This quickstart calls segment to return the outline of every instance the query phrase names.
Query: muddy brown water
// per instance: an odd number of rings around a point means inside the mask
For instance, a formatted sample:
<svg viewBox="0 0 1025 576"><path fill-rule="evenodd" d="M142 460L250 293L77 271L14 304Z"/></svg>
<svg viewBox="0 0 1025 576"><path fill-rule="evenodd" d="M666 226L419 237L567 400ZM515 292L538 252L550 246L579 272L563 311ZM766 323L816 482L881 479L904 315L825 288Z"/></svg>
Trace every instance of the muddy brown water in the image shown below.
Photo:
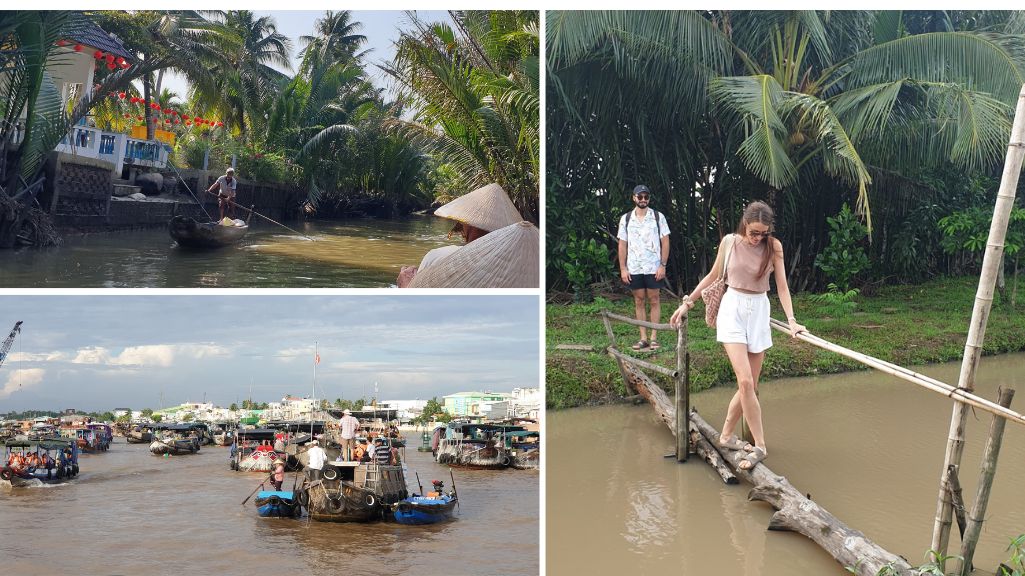
<svg viewBox="0 0 1025 576"><path fill-rule="evenodd" d="M546 574L731 574L761 576L848 574L845 569L803 535L766 531L772 510L767 504L746 501L750 485L727 486L698 458L682 464L663 456L674 452L674 438L649 405L571 409L547 414ZM760 388L769 451L768 466L849 526L860 530L887 550L905 556L913 565L923 565L930 541L951 412L950 399L875 371L840 375L765 381ZM1009 539L1025 532L1025 426L1008 422L981 540L975 558L976 574L994 574L999 562L1007 562ZM1024 354L983 358L976 393L995 401L999 385L1017 386L1013 410L1025 412ZM983 448L991 420L987 412L970 415L961 479L969 510L974 502ZM732 389L718 389L693 395L692 402L706 420L720 429ZM920 367L922 373L956 386L960 363ZM961 546L955 530L949 552L957 555Z"/></svg>
<svg viewBox="0 0 1025 576"><path fill-rule="evenodd" d="M196 455L161 458L148 453L148 445L131 445L118 438L108 453L82 456L80 476L65 485L0 491L0 558L2 574L48 575L59 574L121 574L144 575L186 574L365 575L535 575L539 573L539 475L537 471L453 471L461 503L455 521L429 526L405 526L392 523L338 524L258 517L251 498L244 507L239 504L259 483L263 474L229 471L226 447L206 446ZM449 468L435 464L430 454L406 448L407 484L415 490L414 470L427 488L432 479L443 479L449 488Z"/></svg>
<svg viewBox="0 0 1025 576"><path fill-rule="evenodd" d="M252 229L238 245L203 251L183 250L177 247L165 228L81 235L66 235L63 246L48 248L21 248L0 253L0 287L156 287L160 288L217 287L243 288L252 287L387 287L393 285L401 265L417 265L428 250L460 241L448 238L451 221L432 216L416 216L401 220L362 220L290 222L284 224L314 241L269 223L254 221Z"/></svg>

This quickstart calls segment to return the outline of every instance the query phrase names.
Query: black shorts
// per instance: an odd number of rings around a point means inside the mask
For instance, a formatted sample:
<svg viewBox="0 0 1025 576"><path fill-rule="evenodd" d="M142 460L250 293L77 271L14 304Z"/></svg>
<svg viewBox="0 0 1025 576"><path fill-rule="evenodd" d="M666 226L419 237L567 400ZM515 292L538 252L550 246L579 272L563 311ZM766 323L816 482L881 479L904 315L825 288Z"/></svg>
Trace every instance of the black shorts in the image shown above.
<svg viewBox="0 0 1025 576"><path fill-rule="evenodd" d="M628 287L632 290L649 289L659 289L665 287L665 279L659 280L655 279L656 274L631 274L631 280Z"/></svg>

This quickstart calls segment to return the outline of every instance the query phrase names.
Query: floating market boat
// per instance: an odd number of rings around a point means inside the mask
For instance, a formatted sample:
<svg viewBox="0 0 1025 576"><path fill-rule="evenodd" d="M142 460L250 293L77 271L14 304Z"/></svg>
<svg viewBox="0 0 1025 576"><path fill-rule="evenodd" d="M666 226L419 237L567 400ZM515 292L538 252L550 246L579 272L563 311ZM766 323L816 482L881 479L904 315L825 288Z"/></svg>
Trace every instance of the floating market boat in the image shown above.
<svg viewBox="0 0 1025 576"><path fill-rule="evenodd" d="M527 431L508 431L505 435L509 445L509 453L511 457L511 467L517 469L538 469L540 460L540 433L536 431Z"/></svg>
<svg viewBox="0 0 1025 576"><path fill-rule="evenodd" d="M511 465L512 459L507 443L506 433L524 431L524 427L503 425L461 422L450 422L444 430L444 437L439 438L436 454L436 459L439 463L476 469L502 469Z"/></svg>
<svg viewBox="0 0 1025 576"><path fill-rule="evenodd" d="M272 429L239 428L236 432L235 442L231 446L229 454L229 468L238 471L258 471L265 472L271 470L274 462L280 455L272 448L276 431Z"/></svg>
<svg viewBox="0 0 1025 576"><path fill-rule="evenodd" d="M301 506L299 502L298 493L286 491L259 491L255 499L255 503L258 513L262 517L284 517L293 518L301 515Z"/></svg>
<svg viewBox="0 0 1025 576"><path fill-rule="evenodd" d="M212 433L213 443L219 446L230 446L234 442L236 425L227 423L214 423L210 431Z"/></svg>
<svg viewBox="0 0 1025 576"><path fill-rule="evenodd" d="M79 451L83 453L97 453L106 450L97 431L89 428L85 425L74 425L72 426L65 426L60 428L60 435L65 438L70 439L74 439L77 443Z"/></svg>
<svg viewBox="0 0 1025 576"><path fill-rule="evenodd" d="M79 453L77 441L60 437L41 440L9 440L0 444L4 458L4 465L0 472L0 487L32 487L65 482L79 473L78 457Z"/></svg>
<svg viewBox="0 0 1025 576"><path fill-rule="evenodd" d="M132 444L150 444L153 440L153 430L152 426L142 425L134 425L125 435L126 442Z"/></svg>
<svg viewBox="0 0 1025 576"><path fill-rule="evenodd" d="M89 423L85 425L88 429L93 430L96 436L97 444L100 451L107 451L109 448L113 440L113 430L111 426L105 423Z"/></svg>
<svg viewBox="0 0 1025 576"><path fill-rule="evenodd" d="M414 495L404 499L392 505L393 518L397 523L412 525L432 524L452 519L452 512L458 503L457 494L453 491L444 493L442 481L434 480L432 483L434 490L422 496Z"/></svg>
<svg viewBox="0 0 1025 576"><path fill-rule="evenodd" d="M327 461L324 466L322 479L311 482L306 481L299 492L300 503L306 508L311 519L328 522L365 522L383 519L385 511L390 511L392 505L409 497L402 465L386 465L370 462L364 463Z"/></svg>
<svg viewBox="0 0 1025 576"><path fill-rule="evenodd" d="M170 221L168 225L170 235L180 247L194 249L206 249L222 247L234 244L240 241L248 232L248 224L242 220L234 220L232 225L224 225L221 221L201 223L192 218L176 215Z"/></svg>
<svg viewBox="0 0 1025 576"><path fill-rule="evenodd" d="M149 450L156 455L180 455L193 454L199 452L202 443L200 433L193 424L161 424L154 426L154 438L150 445Z"/></svg>

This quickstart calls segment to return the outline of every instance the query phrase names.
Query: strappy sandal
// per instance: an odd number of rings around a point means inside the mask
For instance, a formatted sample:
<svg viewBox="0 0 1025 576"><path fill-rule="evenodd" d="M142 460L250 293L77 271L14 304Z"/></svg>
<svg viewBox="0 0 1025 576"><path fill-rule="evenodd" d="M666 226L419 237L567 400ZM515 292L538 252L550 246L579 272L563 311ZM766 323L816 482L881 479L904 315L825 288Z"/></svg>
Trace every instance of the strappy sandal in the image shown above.
<svg viewBox="0 0 1025 576"><path fill-rule="evenodd" d="M721 439L718 443L720 447L732 450L742 450L751 451L747 448L754 448L751 444L740 439L736 435L728 437L725 441Z"/></svg>
<svg viewBox="0 0 1025 576"><path fill-rule="evenodd" d="M656 351L660 349L660 344L656 341L651 341L649 345L649 350L652 351Z"/></svg>
<svg viewBox="0 0 1025 576"><path fill-rule="evenodd" d="M644 340L640 340L632 346L632 349L636 351L647 349L649 346L648 342Z"/></svg>
<svg viewBox="0 0 1025 576"><path fill-rule="evenodd" d="M756 446L753 450L749 452L747 456L743 458L738 465L738 469L746 471L752 470L756 465L764 460L767 456L766 452L762 449ZM749 465L746 467L742 466L745 462Z"/></svg>

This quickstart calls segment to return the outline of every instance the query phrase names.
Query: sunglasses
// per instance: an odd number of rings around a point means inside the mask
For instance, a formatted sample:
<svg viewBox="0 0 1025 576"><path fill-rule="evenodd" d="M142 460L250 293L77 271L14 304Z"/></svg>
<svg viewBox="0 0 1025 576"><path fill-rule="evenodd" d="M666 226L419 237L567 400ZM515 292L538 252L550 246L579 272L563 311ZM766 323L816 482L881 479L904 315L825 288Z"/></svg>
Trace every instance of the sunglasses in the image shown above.
<svg viewBox="0 0 1025 576"><path fill-rule="evenodd" d="M748 236L752 238L761 238L770 236L771 232L767 231L762 232L752 231L749 230L747 233Z"/></svg>
<svg viewBox="0 0 1025 576"><path fill-rule="evenodd" d="M651 197L647 194L638 194L640 195L636 195L636 196L638 200L646 200L650 198Z"/></svg>

